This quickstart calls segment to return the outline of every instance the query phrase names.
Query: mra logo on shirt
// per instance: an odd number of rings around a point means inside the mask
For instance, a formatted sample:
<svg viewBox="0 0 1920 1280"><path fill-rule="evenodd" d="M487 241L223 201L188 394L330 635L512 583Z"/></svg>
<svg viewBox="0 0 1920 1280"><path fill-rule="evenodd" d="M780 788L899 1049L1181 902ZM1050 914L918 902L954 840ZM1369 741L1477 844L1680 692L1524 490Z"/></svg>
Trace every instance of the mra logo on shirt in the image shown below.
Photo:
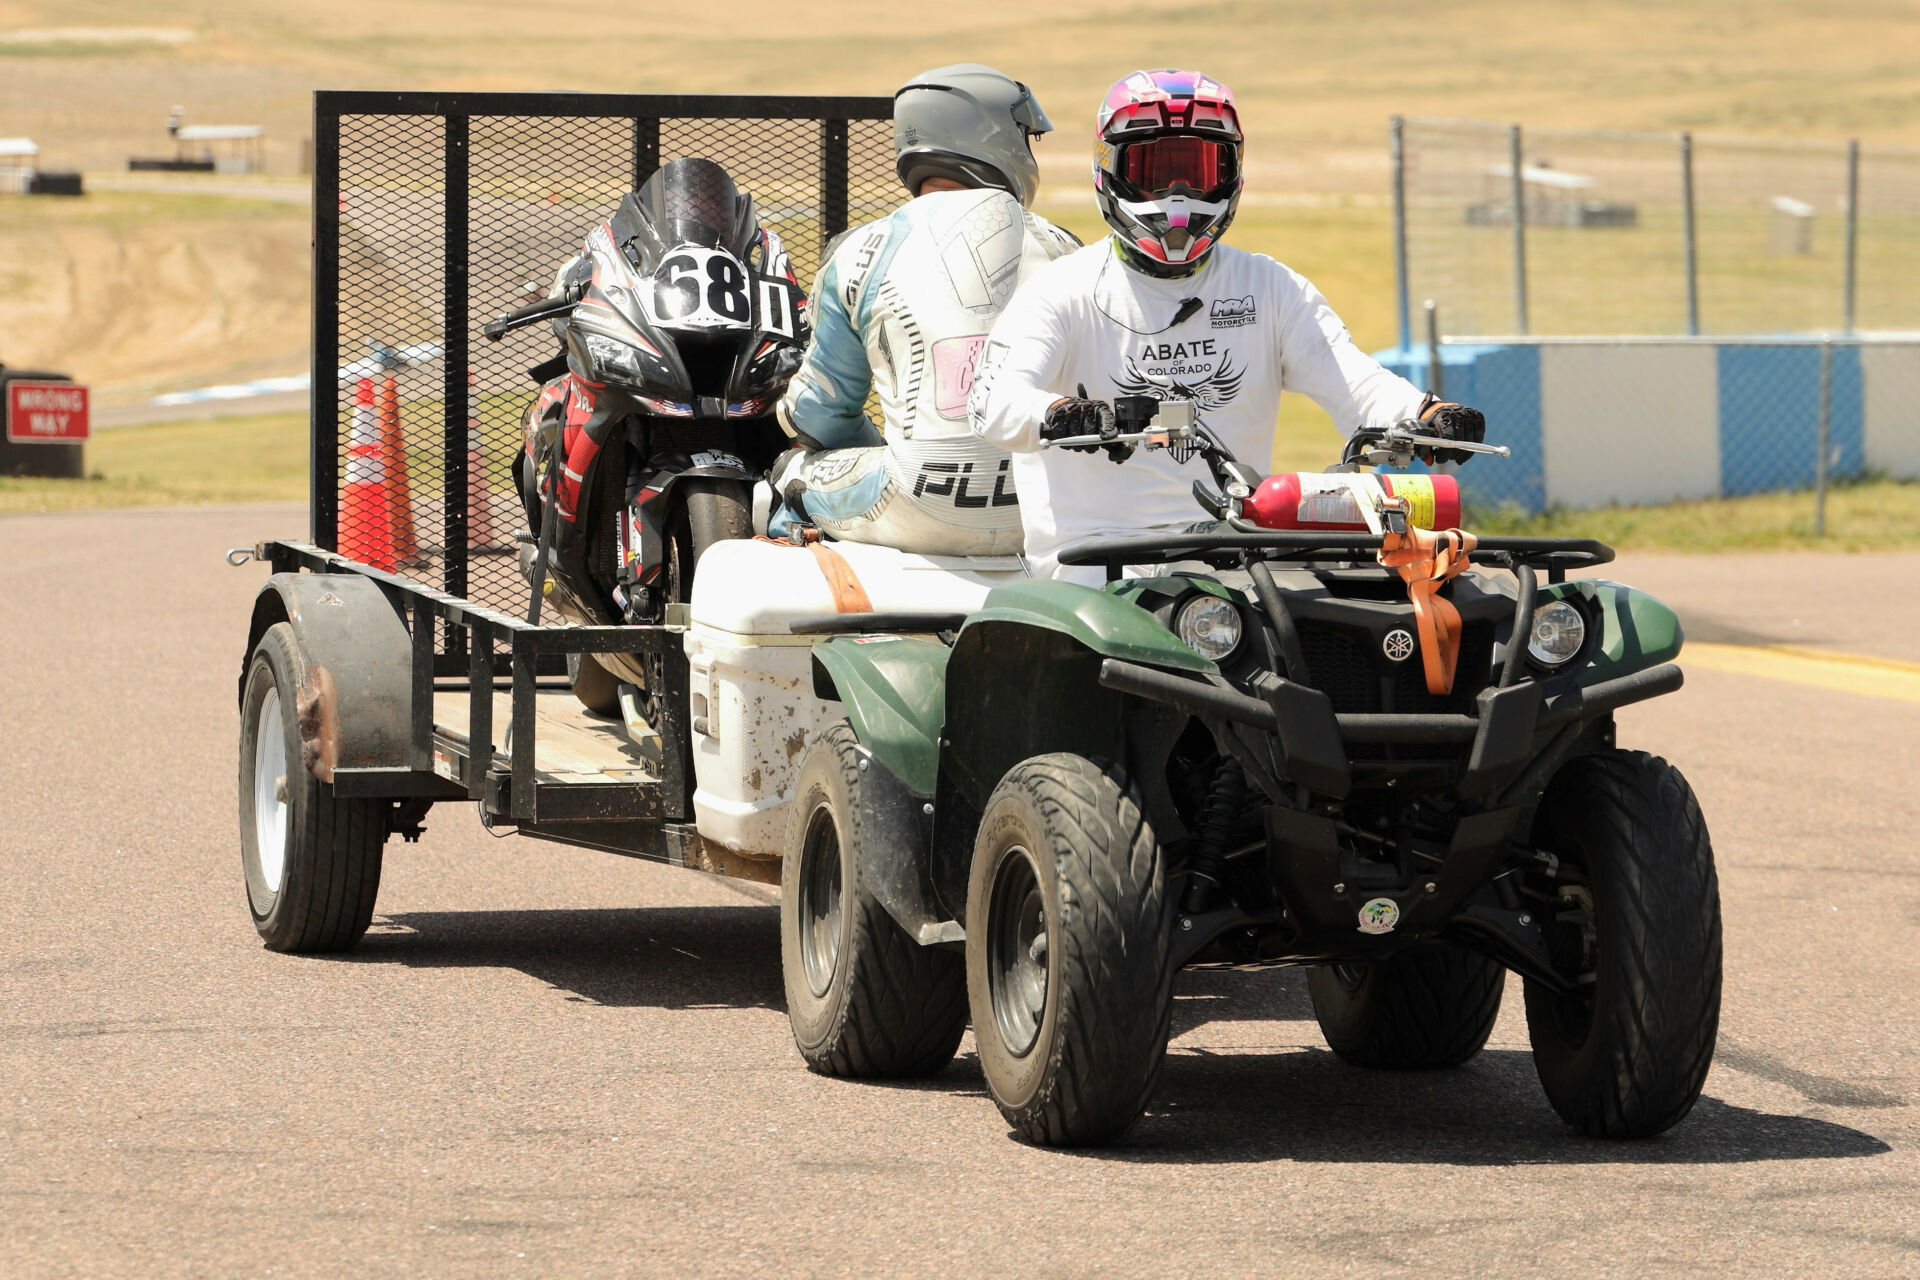
<svg viewBox="0 0 1920 1280"><path fill-rule="evenodd" d="M1243 327L1257 322L1255 299L1252 294L1241 298L1225 298L1213 300L1210 308L1211 328L1224 329Z"/></svg>

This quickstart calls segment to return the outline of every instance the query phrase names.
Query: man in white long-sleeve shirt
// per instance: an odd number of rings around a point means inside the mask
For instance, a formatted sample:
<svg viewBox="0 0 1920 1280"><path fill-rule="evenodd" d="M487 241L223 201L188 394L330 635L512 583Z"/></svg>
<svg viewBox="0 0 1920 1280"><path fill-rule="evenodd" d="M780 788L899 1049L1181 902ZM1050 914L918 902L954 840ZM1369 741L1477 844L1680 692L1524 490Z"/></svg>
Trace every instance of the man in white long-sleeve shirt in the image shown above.
<svg viewBox="0 0 1920 1280"><path fill-rule="evenodd" d="M1437 401L1361 352L1322 295L1304 277L1270 258L1218 244L1239 199L1241 133L1230 90L1196 71L1134 72L1111 87L1101 109L1094 175L1097 199L1114 235L1045 266L1024 285L992 328L969 403L972 431L1012 452L1030 569L1038 576L1099 578L1058 566L1054 553L1066 543L1086 536L1183 529L1202 517L1190 493L1196 474L1167 452L1142 453L1117 468L1096 450L1041 449L1044 440L1091 433L1112 420L1110 402L1118 394L1193 401L1201 421L1238 456L1257 465L1271 456L1280 392L1303 392L1328 412L1343 433L1421 416L1429 433L1478 442L1485 424L1478 411ZM1442 450L1441 461L1469 456Z"/></svg>

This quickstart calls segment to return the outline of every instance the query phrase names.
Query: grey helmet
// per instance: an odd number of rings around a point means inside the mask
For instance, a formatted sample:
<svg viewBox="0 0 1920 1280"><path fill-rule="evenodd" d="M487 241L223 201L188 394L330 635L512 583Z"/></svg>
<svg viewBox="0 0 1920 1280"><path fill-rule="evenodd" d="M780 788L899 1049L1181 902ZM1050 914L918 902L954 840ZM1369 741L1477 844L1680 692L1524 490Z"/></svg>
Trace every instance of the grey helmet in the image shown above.
<svg viewBox="0 0 1920 1280"><path fill-rule="evenodd" d="M947 177L971 187L997 187L1013 193L1023 206L1030 207L1038 191L1039 174L1029 138L1052 131L1053 124L1025 85L982 64L960 64L928 71L916 76L895 93L893 114L898 177L916 195L921 183L932 177Z"/></svg>

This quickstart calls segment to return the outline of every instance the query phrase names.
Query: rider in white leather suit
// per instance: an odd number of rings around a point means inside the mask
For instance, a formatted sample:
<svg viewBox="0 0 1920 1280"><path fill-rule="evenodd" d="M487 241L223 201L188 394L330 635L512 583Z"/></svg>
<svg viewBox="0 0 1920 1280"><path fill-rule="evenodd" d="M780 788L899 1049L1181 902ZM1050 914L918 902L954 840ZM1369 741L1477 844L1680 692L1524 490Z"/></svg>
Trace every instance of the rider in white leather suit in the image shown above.
<svg viewBox="0 0 1920 1280"><path fill-rule="evenodd" d="M833 538L887 545L922 554L1013 555L1021 549L1022 526L1006 452L970 432L966 404L985 337L1019 283L1038 267L1079 247L1076 238L1028 211L1039 185L1029 140L1052 126L1026 87L987 67L968 64L926 72L896 94L894 117L899 176L915 198L888 217L852 229L833 246L813 288L811 346L778 406L778 420L799 445L776 463L771 481L784 506L773 520L774 533L790 532L796 511ZM883 425L877 430L863 411L870 392L879 399Z"/></svg>

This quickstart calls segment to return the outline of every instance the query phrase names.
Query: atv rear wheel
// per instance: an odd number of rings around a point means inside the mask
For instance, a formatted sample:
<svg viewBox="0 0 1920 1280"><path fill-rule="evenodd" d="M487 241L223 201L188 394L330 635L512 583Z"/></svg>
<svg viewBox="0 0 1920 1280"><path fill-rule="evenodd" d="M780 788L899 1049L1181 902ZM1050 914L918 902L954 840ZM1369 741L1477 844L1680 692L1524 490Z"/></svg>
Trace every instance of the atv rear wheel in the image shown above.
<svg viewBox="0 0 1920 1280"><path fill-rule="evenodd" d="M1560 899L1549 939L1556 953L1581 971L1580 991L1562 996L1530 980L1526 985L1526 1011L1537 1071L1552 1106L1569 1124L1589 1135L1622 1138L1654 1136L1681 1121L1696 1102L1714 1054L1721 993L1722 949L1717 881L1708 831L1685 777L1664 760L1644 753L1609 750L1575 758L1560 770L1543 799L1536 826L1540 848L1560 858L1559 877L1545 882Z"/></svg>
<svg viewBox="0 0 1920 1280"><path fill-rule="evenodd" d="M1498 1015L1506 972L1497 962L1444 942L1425 942L1371 964L1318 965L1309 970L1308 983L1315 1014L1328 1045L1344 1060L1363 1067L1383 1069L1432 1069L1459 1066L1474 1057L1486 1043Z"/></svg>
<svg viewBox="0 0 1920 1280"><path fill-rule="evenodd" d="M1158 1080L1169 1032L1171 981L1163 857L1138 798L1117 770L1076 755L1052 754L1032 758L1011 769L989 797L976 840L969 885L965 944L968 998L979 1056L989 1090L1009 1124L1030 1141L1052 1145L1089 1145L1113 1140L1138 1121Z"/></svg>
<svg viewBox="0 0 1920 1280"><path fill-rule="evenodd" d="M795 793L794 820L783 861L781 891L781 957L788 1012L797 1047L812 1069L831 1076L894 1078L932 1075L950 1063L965 1029L967 1013L964 958L950 949L922 946L899 926L867 888L863 863L866 835L861 818L864 775L857 739L844 719L817 738L803 759Z"/></svg>

